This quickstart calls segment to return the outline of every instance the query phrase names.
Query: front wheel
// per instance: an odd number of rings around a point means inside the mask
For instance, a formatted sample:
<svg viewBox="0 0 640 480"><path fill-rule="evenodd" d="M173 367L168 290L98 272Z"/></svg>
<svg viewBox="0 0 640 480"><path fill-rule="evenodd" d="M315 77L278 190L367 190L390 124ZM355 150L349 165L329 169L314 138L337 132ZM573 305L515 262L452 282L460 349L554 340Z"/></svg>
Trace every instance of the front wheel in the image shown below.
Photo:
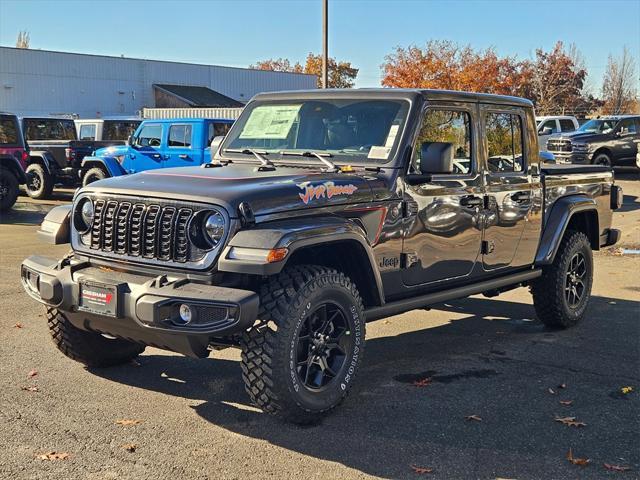
<svg viewBox="0 0 640 480"><path fill-rule="evenodd" d="M289 268L278 275L267 280L260 290L261 308L261 322L245 333L241 341L243 378L246 390L252 401L266 412L296 423L312 423L342 402L348 394L362 360L365 336L364 310L358 290L349 278L335 270L318 266L304 265Z"/></svg>
<svg viewBox="0 0 640 480"><path fill-rule="evenodd" d="M51 336L55 345L64 355L89 367L99 368L113 366L129 362L142 353L145 349L144 345L139 344L125 340L107 338L98 333L82 330L72 325L62 312L52 308L47 308L47 321Z"/></svg>
<svg viewBox="0 0 640 480"><path fill-rule="evenodd" d="M558 328L567 328L575 325L583 318L590 298L593 279L593 263L592 252L589 240L584 233L575 231L567 231L561 243L553 263L543 268L543 275L534 281L531 288L536 312L538 317L546 326Z"/></svg>
<svg viewBox="0 0 640 480"><path fill-rule="evenodd" d="M594 157L593 162L594 165L600 165L610 167L612 166L611 159L608 154L604 153L599 153Z"/></svg>
<svg viewBox="0 0 640 480"><path fill-rule="evenodd" d="M107 174L103 168L95 167L88 170L83 177L82 184L84 187L96 181L101 180L107 178Z"/></svg>

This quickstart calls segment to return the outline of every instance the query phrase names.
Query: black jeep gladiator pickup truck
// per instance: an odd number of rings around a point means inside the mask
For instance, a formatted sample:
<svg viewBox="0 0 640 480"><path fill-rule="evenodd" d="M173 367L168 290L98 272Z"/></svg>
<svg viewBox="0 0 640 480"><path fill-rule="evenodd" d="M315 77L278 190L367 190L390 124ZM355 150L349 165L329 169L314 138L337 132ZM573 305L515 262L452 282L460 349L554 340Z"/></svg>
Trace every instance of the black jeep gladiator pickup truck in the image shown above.
<svg viewBox="0 0 640 480"><path fill-rule="evenodd" d="M83 165L83 159L93 153L96 149L124 143L120 140L107 140L103 141L87 140L78 140L75 123L69 118L37 117L24 117L21 121L25 139L30 149L29 164L26 171L28 179L26 186L27 193L31 198L44 199L49 197L55 185L59 183L74 187L79 184L87 169Z"/></svg>
<svg viewBox="0 0 640 480"><path fill-rule="evenodd" d="M76 193L72 206L55 207L46 217L39 234L53 243L71 243L72 253L60 260L33 256L22 262L21 277L26 292L45 306L53 341L64 354L93 368L128 362L148 345L205 358L215 348L240 347L242 374L250 399L265 411L298 423L312 421L338 405L349 392L363 360L366 322L453 299L481 293L492 296L517 287L530 286L538 318L549 327L572 327L586 314L593 278L592 251L616 243L620 232L611 228L612 211L621 205L622 193L608 168L597 166L555 166L541 168L533 107L529 101L512 97L441 91L380 89L376 90L333 90L262 94L252 99L223 141L216 140L212 162L203 166L151 171L94 182Z"/></svg>

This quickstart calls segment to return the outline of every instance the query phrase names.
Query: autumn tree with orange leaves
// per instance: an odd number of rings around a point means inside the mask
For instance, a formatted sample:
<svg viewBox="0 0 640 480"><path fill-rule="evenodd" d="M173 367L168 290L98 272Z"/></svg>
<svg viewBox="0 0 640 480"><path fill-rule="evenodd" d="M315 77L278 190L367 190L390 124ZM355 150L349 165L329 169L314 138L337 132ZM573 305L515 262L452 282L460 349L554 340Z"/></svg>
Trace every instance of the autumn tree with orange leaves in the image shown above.
<svg viewBox="0 0 640 480"><path fill-rule="evenodd" d="M250 67L256 69L310 74L317 75L318 88L322 87L321 75L322 69L322 56L311 53L308 53L304 67L299 63L292 64L288 59L279 58L275 59L270 59L258 62ZM328 88L349 88L353 87L359 70L353 67L350 62L338 61L334 58L329 58L328 71L329 75L328 82Z"/></svg>
<svg viewBox="0 0 640 480"><path fill-rule="evenodd" d="M536 59L519 61L516 57L500 57L493 48L475 50L469 45L462 46L452 41L430 40L424 48L413 46L406 48L399 47L392 53L386 56L382 68L383 72L382 85L389 87L424 88L456 90L519 96L531 99L536 105L537 112L541 114L551 114L576 112L587 113L598 106L597 100L583 92L587 72L575 59L579 57L574 46L568 53L559 41L551 52L536 50Z"/></svg>

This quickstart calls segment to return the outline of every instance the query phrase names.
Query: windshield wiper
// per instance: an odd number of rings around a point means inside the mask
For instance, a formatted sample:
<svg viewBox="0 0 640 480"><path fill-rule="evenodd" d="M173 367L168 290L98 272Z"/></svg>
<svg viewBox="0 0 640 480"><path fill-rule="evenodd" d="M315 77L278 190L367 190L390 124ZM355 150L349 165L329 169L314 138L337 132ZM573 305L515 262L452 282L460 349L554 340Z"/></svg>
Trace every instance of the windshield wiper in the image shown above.
<svg viewBox="0 0 640 480"><path fill-rule="evenodd" d="M223 151L233 153L239 153L247 155L252 155L261 162L261 166L257 169L260 171L270 171L275 170L275 165L268 159L264 156L269 153L265 151L259 152L253 149L226 149Z"/></svg>
<svg viewBox="0 0 640 480"><path fill-rule="evenodd" d="M334 163L327 159L334 156L330 153L321 154L313 151L296 152L292 151L284 151L280 152L282 156L290 155L308 157L314 157L318 159L327 166L327 172L338 172L339 170Z"/></svg>

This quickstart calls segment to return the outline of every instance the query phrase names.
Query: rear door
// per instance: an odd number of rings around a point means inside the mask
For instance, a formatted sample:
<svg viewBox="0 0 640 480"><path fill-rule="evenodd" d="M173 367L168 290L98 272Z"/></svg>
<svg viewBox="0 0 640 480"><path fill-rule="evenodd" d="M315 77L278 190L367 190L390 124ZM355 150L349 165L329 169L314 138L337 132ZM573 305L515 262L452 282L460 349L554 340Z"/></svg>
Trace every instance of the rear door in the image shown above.
<svg viewBox="0 0 640 480"><path fill-rule="evenodd" d="M405 234L403 249L406 267L402 270L403 284L410 286L460 279L471 276L479 256L482 237L481 211L482 207L482 178L478 170L478 161L477 103L442 103L432 102L423 114L421 126L413 146L410 173L420 172L420 145L424 142L445 142L453 144L454 158L454 172L449 174L435 174L423 184L405 187L405 196L408 210L416 213Z"/></svg>
<svg viewBox="0 0 640 480"><path fill-rule="evenodd" d="M529 228L538 229L539 218L535 217L535 222L529 225L534 213L540 210L541 186L538 168L538 158L535 146L535 138L527 134L534 131L532 114L528 116L525 110L519 107L488 105L480 105L484 136L484 152L486 164L486 196L483 244L483 264L485 271L528 264L532 261L540 232L525 236L525 242L521 245L524 230Z"/></svg>
<svg viewBox="0 0 640 480"><path fill-rule="evenodd" d="M133 140L133 145L129 148L128 157L125 162L125 169L130 173L134 173L146 170L162 168L163 162L162 146L163 138L163 129L164 125L160 123L148 123L143 126Z"/></svg>

